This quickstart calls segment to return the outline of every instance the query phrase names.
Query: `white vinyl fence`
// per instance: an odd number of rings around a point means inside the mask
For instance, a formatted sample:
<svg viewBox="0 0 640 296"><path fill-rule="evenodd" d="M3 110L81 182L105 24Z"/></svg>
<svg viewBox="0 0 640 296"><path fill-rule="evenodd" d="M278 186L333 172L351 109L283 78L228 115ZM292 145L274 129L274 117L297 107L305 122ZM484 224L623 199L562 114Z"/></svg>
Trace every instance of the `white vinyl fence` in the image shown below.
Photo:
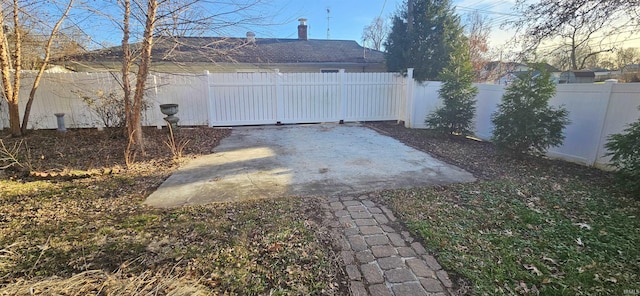
<svg viewBox="0 0 640 296"><path fill-rule="evenodd" d="M557 85L556 94L549 103L553 106L564 106L569 112L569 118L571 122L564 130L566 138L561 146L550 148L547 155L553 157L602 168L606 168L610 157L605 157L606 151L604 145L611 134L622 132L629 124L637 120L640 116L640 112L637 108L640 104L640 83L621 83L607 82L603 84L563 84ZM493 127L491 120L491 114L495 112L505 90L503 86L499 85L477 84L479 91L477 97L475 125L475 133L478 138L488 140L492 137ZM413 117L412 128L426 128L424 121L427 114L442 104L436 95L441 82L426 82L421 84L416 82L413 101Z"/></svg>
<svg viewBox="0 0 640 296"><path fill-rule="evenodd" d="M179 126L229 126L262 124L355 121L402 120L409 128L425 128L424 119L441 104L438 94L441 82L414 82L410 75L405 78L395 73L281 73L277 71L268 73L157 74L150 77L145 99L149 107L143 114L144 126L165 126L158 105L166 103L179 103ZM562 105L569 110L571 124L564 130L566 138L562 146L550 149L549 156L606 168L608 161L604 145L610 134L619 132L640 117L640 83L620 84L609 82L604 84L570 84L557 86L557 93L550 103L556 106ZM81 96L95 96L100 92L121 92L117 74L103 73L46 73L43 79L32 108L29 127L36 129L56 129L55 113L64 113L67 128L94 128L103 126L99 117L82 101ZM478 84L477 109L475 121L475 134L482 139L490 139L493 129L490 119L504 92L504 86ZM20 111L24 110L32 77L25 73L20 101ZM1 100L0 105L0 129L8 127L7 101Z"/></svg>
<svg viewBox="0 0 640 296"><path fill-rule="evenodd" d="M394 73L334 73L276 73L215 73L209 75L211 126L224 126L285 123L304 123L354 121L396 120L401 119L405 97L405 78Z"/></svg>

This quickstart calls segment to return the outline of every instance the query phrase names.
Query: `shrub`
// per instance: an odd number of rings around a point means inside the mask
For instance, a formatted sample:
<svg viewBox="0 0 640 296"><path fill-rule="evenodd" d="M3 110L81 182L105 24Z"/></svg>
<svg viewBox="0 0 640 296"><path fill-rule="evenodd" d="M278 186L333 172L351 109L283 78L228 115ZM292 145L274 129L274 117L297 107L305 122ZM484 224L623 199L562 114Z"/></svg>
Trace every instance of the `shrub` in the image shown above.
<svg viewBox="0 0 640 296"><path fill-rule="evenodd" d="M123 96L124 96L121 92L112 90L107 92L99 90L93 95L89 95L79 92L77 92L82 101L95 113L102 122L103 125L108 128L112 127L121 128L125 126L126 122L125 108ZM142 107L143 111L150 107L146 100L143 100Z"/></svg>
<svg viewBox="0 0 640 296"><path fill-rule="evenodd" d="M548 105L548 101L555 93L555 84L550 78L550 74L540 66L534 66L535 70L528 71L522 75L508 86L497 111L492 116L491 120L495 127L493 134L493 141L499 147L518 153L539 155L544 154L549 147L560 145L564 139L563 128L569 123L567 110L563 107L553 108Z"/></svg>
<svg viewBox="0 0 640 296"><path fill-rule="evenodd" d="M439 96L443 101L443 106L428 115L425 121L427 126L439 132L447 134L468 135L474 134L471 130L473 117L475 116L475 97L478 93L478 89L472 85L474 74L472 65L469 59L469 54L468 47L463 42L454 52L451 57L448 67L443 70L440 77L443 82L441 89L439 91Z"/></svg>
<svg viewBox="0 0 640 296"><path fill-rule="evenodd" d="M640 119L634 123L630 124L624 131L624 133L610 135L605 146L609 151L606 155L611 157L611 164L616 167L618 180L623 188L631 192L640 193Z"/></svg>
<svg viewBox="0 0 640 296"><path fill-rule="evenodd" d="M125 122L124 101L121 94L120 95L114 91L104 92L106 91L98 90L95 95L79 94L79 95L82 100L100 119L105 127L124 127Z"/></svg>

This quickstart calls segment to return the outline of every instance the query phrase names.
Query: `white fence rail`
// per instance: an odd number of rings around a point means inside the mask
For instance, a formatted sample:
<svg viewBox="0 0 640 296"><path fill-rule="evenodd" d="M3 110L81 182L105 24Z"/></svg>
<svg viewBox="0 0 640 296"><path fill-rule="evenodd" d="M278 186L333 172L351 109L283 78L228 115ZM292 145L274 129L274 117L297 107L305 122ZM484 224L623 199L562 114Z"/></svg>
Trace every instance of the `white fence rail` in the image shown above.
<svg viewBox="0 0 640 296"><path fill-rule="evenodd" d="M149 78L146 99L149 106L143 116L145 126L164 126L158 105L165 103L179 103L179 125L194 126L223 126L286 123L393 120L403 120L408 127L425 129L424 118L441 104L438 94L441 82L418 83L393 73L274 73L157 74ZM565 130L566 139L562 145L549 150L550 156L602 167L608 163L604 146L609 135L620 131L640 117L640 84L607 84L579 84L557 85L557 95L551 101L551 105L564 105L569 111L571 123ZM65 120L68 128L102 127L101 119L81 100L80 95L95 95L100 91L120 91L117 77L107 73L46 73L43 79L32 108L29 127L36 129L56 129L55 113L66 113ZM490 139L493 128L490 119L504 92L503 86L479 84L475 125L476 136L483 139ZM25 74L19 109L23 112L32 78ZM0 100L0 129L8 127L7 101Z"/></svg>

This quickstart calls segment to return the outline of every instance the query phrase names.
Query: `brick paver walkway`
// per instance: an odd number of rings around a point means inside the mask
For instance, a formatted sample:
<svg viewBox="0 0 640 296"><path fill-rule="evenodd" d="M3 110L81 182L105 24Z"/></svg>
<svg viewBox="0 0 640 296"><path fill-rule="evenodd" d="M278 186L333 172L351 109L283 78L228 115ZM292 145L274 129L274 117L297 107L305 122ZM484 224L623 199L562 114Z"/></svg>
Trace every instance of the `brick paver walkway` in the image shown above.
<svg viewBox="0 0 640 296"><path fill-rule="evenodd" d="M341 256L350 280L350 290L352 295L448 295L452 286L451 280L433 256L429 255L421 244L413 239L408 232L402 229L392 212L388 208L375 204L366 194L358 197L338 197L329 198L325 210L326 222L335 230L341 250Z"/></svg>

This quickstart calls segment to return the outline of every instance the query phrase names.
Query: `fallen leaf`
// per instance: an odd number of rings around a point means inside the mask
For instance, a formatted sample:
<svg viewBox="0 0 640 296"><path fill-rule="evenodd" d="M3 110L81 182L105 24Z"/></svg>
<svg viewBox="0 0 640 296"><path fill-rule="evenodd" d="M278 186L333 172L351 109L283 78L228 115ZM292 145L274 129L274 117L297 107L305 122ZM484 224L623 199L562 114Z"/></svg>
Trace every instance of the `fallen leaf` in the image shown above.
<svg viewBox="0 0 640 296"><path fill-rule="evenodd" d="M581 229L585 229L590 230L592 229L592 227L586 223L574 223L573 225L579 226Z"/></svg>
<svg viewBox="0 0 640 296"><path fill-rule="evenodd" d="M555 265L558 265L556 261L553 259L546 256L545 257L544 255L542 259L551 263Z"/></svg>
<svg viewBox="0 0 640 296"><path fill-rule="evenodd" d="M525 293L529 293L529 290L526 283L522 282L521 281L519 286L520 290L524 292Z"/></svg>
<svg viewBox="0 0 640 296"><path fill-rule="evenodd" d="M267 251L272 252L277 252L283 250L283 248L281 244L276 242L277 243L275 243L267 248Z"/></svg>
<svg viewBox="0 0 640 296"><path fill-rule="evenodd" d="M534 265L523 264L523 267L530 271L536 275L539 276L543 275L543 273Z"/></svg>

